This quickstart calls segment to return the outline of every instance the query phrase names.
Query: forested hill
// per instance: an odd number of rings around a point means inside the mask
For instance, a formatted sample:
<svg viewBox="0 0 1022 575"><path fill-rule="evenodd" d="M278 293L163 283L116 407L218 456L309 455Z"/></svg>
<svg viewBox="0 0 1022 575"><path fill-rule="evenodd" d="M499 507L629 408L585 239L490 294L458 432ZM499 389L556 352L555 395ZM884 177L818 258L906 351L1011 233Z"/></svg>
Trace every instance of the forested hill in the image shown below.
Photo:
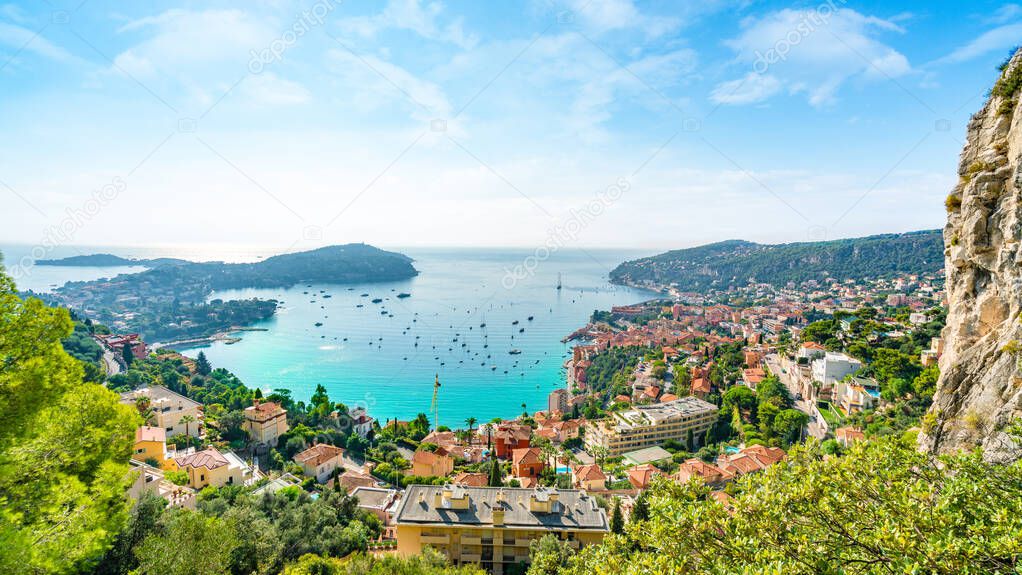
<svg viewBox="0 0 1022 575"><path fill-rule="evenodd" d="M788 283L833 278L838 280L888 277L905 273L932 273L942 269L944 262L942 233L939 229L898 234L888 234L841 240L768 245L739 240L731 240L669 252L620 264L610 274L611 281L622 284L655 284L663 286L674 284L682 291L703 291L741 286L753 281L781 286Z"/></svg>
<svg viewBox="0 0 1022 575"><path fill-rule="evenodd" d="M418 274L409 257L364 244L347 244L276 256L256 263L189 262L178 265L164 265L138 273L118 275L114 278L83 282L68 282L48 298L54 303L81 311L88 317L121 331L142 333L146 339L166 341L208 336L238 326L247 326L272 316L276 308L276 301L254 299L226 301L206 299L215 291L239 288L286 288L300 283L344 284L394 281L412 278Z"/></svg>

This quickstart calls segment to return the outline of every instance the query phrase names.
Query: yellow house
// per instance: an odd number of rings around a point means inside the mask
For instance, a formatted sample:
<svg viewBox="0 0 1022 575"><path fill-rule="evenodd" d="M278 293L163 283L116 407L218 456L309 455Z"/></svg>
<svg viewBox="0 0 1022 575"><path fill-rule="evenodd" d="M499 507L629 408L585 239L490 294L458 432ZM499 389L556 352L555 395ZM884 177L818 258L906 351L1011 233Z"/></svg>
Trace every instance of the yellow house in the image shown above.
<svg viewBox="0 0 1022 575"><path fill-rule="evenodd" d="M295 455L293 460L301 466L306 477L315 477L319 483L326 483L335 469L343 466L342 456L345 450L331 445L319 443Z"/></svg>
<svg viewBox="0 0 1022 575"><path fill-rule="evenodd" d="M529 563L529 543L551 533L575 548L600 542L610 529L606 513L585 491L538 487L534 489L485 487L411 485L394 513L399 555L406 556L419 554L426 545L443 552L455 564L477 564L496 575L502 575L508 567L522 562Z"/></svg>
<svg viewBox="0 0 1022 575"><path fill-rule="evenodd" d="M167 451L166 440L166 430L160 427L142 426L136 430L133 451L133 459L144 462L156 462L158 467L166 472L179 469L171 454Z"/></svg>
<svg viewBox="0 0 1022 575"><path fill-rule="evenodd" d="M244 409L245 422L244 427L255 443L275 446L279 437L289 430L286 417L287 411L278 404L273 402L266 402L256 399L254 405Z"/></svg>
<svg viewBox="0 0 1022 575"><path fill-rule="evenodd" d="M411 473L416 476L423 477L445 477L453 472L454 462L453 458L445 454L438 452L416 451L413 456Z"/></svg>
<svg viewBox="0 0 1022 575"><path fill-rule="evenodd" d="M209 447L204 450L175 458L175 462L179 468L187 473L189 486L194 489L199 490L207 486L220 487L224 485L244 485L246 470L244 464L232 453L230 459L213 447Z"/></svg>

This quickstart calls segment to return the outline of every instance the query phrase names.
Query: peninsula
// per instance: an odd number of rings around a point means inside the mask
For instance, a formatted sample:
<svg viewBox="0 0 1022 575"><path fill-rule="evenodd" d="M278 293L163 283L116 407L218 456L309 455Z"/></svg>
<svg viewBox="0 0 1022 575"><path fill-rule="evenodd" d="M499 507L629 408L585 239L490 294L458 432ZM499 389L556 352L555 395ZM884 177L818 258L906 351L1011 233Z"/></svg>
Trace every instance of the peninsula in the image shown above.
<svg viewBox="0 0 1022 575"><path fill-rule="evenodd" d="M202 338L252 324L270 317L276 312L277 301L256 298L226 301L209 298L215 291L246 288L286 288L300 283L345 284L393 281L412 278L418 274L409 257L364 244L349 244L325 247L309 251L278 255L256 263L186 262L175 265L161 265L138 273L122 274L110 279L67 283L47 298L124 332L140 333L148 340L176 340ZM141 260L124 260L140 266Z"/></svg>

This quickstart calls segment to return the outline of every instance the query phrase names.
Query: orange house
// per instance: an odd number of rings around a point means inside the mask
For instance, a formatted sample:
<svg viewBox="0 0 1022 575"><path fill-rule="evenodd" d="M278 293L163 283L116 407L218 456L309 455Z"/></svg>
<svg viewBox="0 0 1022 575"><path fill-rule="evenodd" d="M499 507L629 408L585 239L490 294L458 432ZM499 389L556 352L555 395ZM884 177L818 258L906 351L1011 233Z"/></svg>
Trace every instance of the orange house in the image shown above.
<svg viewBox="0 0 1022 575"><path fill-rule="evenodd" d="M531 429L529 426L508 423L499 425L493 438L494 444L494 449L497 457L505 459L511 457L513 450L517 449L528 448L530 445Z"/></svg>
<svg viewBox="0 0 1022 575"><path fill-rule="evenodd" d="M542 451L538 448L523 448L513 450L512 455L512 472L515 477L538 477L545 467L542 456Z"/></svg>

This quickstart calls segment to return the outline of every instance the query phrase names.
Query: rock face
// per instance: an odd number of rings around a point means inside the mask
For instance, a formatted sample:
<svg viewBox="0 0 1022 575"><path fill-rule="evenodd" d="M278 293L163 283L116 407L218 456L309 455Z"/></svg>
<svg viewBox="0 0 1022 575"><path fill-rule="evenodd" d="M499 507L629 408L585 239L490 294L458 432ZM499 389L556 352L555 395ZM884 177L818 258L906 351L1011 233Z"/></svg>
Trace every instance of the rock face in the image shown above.
<svg viewBox="0 0 1022 575"><path fill-rule="evenodd" d="M944 332L945 350L940 360L941 375L930 413L924 418L920 446L939 453L982 446L985 458L991 461L1010 461L1022 455L1022 451L1005 431L1012 421L1022 416L1022 371L1019 366L1022 355L1022 248L1019 241L1022 224L1022 108L1019 101L1019 89L1022 85L1022 52L1017 52L1003 71L985 106L971 119L959 167L960 180L947 199L948 219L944 234L949 314Z"/></svg>

